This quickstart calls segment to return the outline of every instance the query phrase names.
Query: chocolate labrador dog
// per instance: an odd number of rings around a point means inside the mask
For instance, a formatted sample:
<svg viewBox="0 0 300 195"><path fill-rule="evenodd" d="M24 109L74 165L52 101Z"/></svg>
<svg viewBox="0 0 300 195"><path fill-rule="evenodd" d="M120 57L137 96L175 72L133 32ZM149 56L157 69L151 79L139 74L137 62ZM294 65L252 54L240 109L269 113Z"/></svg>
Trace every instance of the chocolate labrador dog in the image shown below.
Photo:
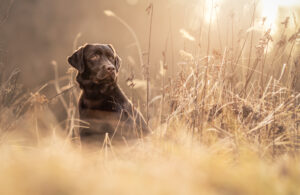
<svg viewBox="0 0 300 195"><path fill-rule="evenodd" d="M90 127L86 128L81 127L79 130L80 137L82 141L89 141L94 140L103 141L107 134L111 140L119 140L141 138L150 132L141 113L137 110L135 108L120 88L117 83L118 74L121 62L122 61L111 44L86 44L73 53L68 59L69 64L78 70L78 73L76 79L82 91L78 105L79 107L79 111L80 119L88 123Z"/></svg>

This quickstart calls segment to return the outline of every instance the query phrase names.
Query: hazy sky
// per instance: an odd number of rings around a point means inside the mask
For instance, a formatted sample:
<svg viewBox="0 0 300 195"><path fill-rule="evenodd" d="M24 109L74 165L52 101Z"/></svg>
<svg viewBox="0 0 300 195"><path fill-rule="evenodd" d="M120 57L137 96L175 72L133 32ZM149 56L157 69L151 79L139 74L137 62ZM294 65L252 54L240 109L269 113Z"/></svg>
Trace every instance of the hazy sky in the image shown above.
<svg viewBox="0 0 300 195"><path fill-rule="evenodd" d="M0 28L0 56L5 56L7 68L16 66L21 68L24 82L27 86L37 86L53 78L53 70L50 62L55 59L59 64L60 74L64 74L69 67L66 60L67 56L71 55L73 51L73 43L77 34L81 32L81 36L78 40L78 45L91 42L106 43L112 43L123 60L125 68L128 63L128 55L138 63L137 49L132 45L134 41L130 33L122 24L112 17L108 17L103 14L103 10L111 10L130 25L137 35L143 51L147 50L149 26L149 17L145 10L150 1L146 0L91 0L87 1L77 0L25 0L14 0L6 21ZM159 69L159 62L162 58L162 52L166 47L168 63L180 61L179 50L184 49L189 52L194 52L197 45L205 48L211 11L211 1L206 2L201 0L157 0L153 1L154 7L151 55L151 63L152 73ZM232 23L233 21L234 41L237 41L239 31L244 32L249 28L253 6L253 1L247 0L215 0L212 16L211 34L212 48L221 49L221 45L225 47L231 40ZM295 8L294 1L270 1L260 2L257 11L256 21L260 21L262 14L267 14L273 22L281 4ZM1 18L3 18L10 4L10 0L0 0L0 7ZM184 39L179 29L184 29L195 38L195 42ZM271 10L263 9L262 5L270 6ZM218 33L219 32L222 42L218 41ZM135 70L140 74L138 66ZM230 16L234 16L232 20Z"/></svg>

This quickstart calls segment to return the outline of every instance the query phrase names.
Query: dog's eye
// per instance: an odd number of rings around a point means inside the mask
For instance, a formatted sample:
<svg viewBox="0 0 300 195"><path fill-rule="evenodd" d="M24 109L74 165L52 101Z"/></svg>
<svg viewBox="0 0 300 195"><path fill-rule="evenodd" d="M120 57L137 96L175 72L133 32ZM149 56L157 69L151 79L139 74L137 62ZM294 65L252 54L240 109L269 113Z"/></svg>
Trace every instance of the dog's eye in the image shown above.
<svg viewBox="0 0 300 195"><path fill-rule="evenodd" d="M92 56L91 55L90 60L95 61L99 60L100 58L101 57L97 54L96 54Z"/></svg>
<svg viewBox="0 0 300 195"><path fill-rule="evenodd" d="M110 61L114 61L114 57L112 56L110 56L109 59Z"/></svg>

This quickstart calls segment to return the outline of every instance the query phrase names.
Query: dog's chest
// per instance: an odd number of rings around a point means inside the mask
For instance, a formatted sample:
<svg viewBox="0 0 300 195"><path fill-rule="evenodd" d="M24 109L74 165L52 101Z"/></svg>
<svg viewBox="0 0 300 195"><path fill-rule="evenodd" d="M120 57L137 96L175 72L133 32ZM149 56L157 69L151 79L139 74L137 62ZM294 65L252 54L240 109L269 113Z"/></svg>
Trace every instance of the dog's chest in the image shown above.
<svg viewBox="0 0 300 195"><path fill-rule="evenodd" d="M112 134L118 129L124 129L124 128L128 129L128 127L132 125L129 119L128 114L117 102L110 100L89 100L82 98L80 102L80 110L79 108L80 115L80 119L84 122L87 129L85 129L91 133L98 133L102 134L107 133Z"/></svg>
<svg viewBox="0 0 300 195"><path fill-rule="evenodd" d="M98 99L100 100L94 100L82 99L81 108L89 110L95 110L111 112L120 112L122 108L121 108L120 104L119 104L112 99L108 100L104 100Z"/></svg>

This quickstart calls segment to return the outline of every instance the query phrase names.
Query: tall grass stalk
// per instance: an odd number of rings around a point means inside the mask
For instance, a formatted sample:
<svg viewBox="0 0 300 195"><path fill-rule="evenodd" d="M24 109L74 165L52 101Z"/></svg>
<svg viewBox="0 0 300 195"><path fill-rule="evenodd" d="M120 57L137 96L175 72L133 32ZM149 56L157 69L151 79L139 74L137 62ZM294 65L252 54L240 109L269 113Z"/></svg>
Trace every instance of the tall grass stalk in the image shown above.
<svg viewBox="0 0 300 195"><path fill-rule="evenodd" d="M106 16L115 18L118 21L123 25L124 25L127 30L129 31L132 36L134 40L134 42L137 48L140 64L142 66L144 66L143 58L143 54L140 44L139 40L135 32L126 21L121 18L113 12L110 10L105 10L104 13Z"/></svg>
<svg viewBox="0 0 300 195"><path fill-rule="evenodd" d="M146 79L147 83L146 90L146 122L148 126L149 120L149 107L150 89L150 61L151 43L152 29L153 11L153 3L150 3L150 4L147 9L148 13L150 16L149 28L148 43L147 61L147 64L145 65L146 73Z"/></svg>
<svg viewBox="0 0 300 195"><path fill-rule="evenodd" d="M205 66L204 79L204 83L201 100L201 118L200 131L200 135L202 139L202 137L203 127L205 119L205 102L207 86L208 78L209 63L210 57L209 58L210 50L210 39L211 27L213 12L214 1L212 0L211 3L211 10L209 24L208 29L208 33L207 50L206 55L207 58Z"/></svg>
<svg viewBox="0 0 300 195"><path fill-rule="evenodd" d="M256 2L254 2L253 5L253 11L252 15L250 28L251 30L250 42L249 51L247 67L250 67L251 60L252 54L253 44L254 32L254 28L253 30L255 23L256 7ZM245 83L244 90L243 88L244 92L244 97L246 96L246 92L247 88L246 90L249 81L246 80ZM248 79L249 77L248 73L249 73L247 70L246 78Z"/></svg>

